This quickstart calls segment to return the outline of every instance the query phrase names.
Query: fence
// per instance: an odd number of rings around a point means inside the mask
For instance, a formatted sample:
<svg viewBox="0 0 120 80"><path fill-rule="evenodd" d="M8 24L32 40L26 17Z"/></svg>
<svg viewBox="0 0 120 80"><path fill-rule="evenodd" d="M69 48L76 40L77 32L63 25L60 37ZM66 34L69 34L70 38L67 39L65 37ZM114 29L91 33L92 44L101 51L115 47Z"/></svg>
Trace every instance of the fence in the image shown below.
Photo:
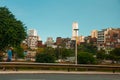
<svg viewBox="0 0 120 80"><path fill-rule="evenodd" d="M117 71L120 72L120 65L92 65L78 64L79 65L73 64L65 64L51 63L40 63L26 62L0 62L0 67L3 68L3 67L10 68L17 68L15 69L24 68L36 68L51 69L56 69L63 70L63 69L68 71L75 70L77 71L82 70L96 70L99 71L97 70L106 71L112 71L113 73Z"/></svg>

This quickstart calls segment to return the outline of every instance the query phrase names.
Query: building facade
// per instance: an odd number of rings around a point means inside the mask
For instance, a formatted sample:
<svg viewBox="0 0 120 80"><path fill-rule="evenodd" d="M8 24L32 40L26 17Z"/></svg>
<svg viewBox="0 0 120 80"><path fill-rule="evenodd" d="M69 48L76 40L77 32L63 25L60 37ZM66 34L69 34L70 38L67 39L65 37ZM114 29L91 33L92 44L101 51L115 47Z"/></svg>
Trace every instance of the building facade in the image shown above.
<svg viewBox="0 0 120 80"><path fill-rule="evenodd" d="M106 36L105 39L105 46L108 50L109 49L120 47L120 29L119 28L117 29L113 29L109 30L105 36Z"/></svg>
<svg viewBox="0 0 120 80"><path fill-rule="evenodd" d="M38 36L37 33L38 32L34 29L29 29L28 32L28 36Z"/></svg>
<svg viewBox="0 0 120 80"><path fill-rule="evenodd" d="M48 37L45 44L47 47L53 47L54 43L54 41L52 37Z"/></svg>
<svg viewBox="0 0 120 80"><path fill-rule="evenodd" d="M77 43L80 44L85 42L84 38L86 37L83 36L78 36Z"/></svg>
<svg viewBox="0 0 120 80"><path fill-rule="evenodd" d="M98 35L97 42L98 50L102 49L106 50L110 50L115 48L120 47L120 29L118 28L106 28L108 29L104 29L100 31L98 31Z"/></svg>
<svg viewBox="0 0 120 80"><path fill-rule="evenodd" d="M91 38L98 38L98 31L96 30L92 30L91 33Z"/></svg>
<svg viewBox="0 0 120 80"><path fill-rule="evenodd" d="M57 37L56 40L56 45L58 46L62 44L62 37Z"/></svg>
<svg viewBox="0 0 120 80"><path fill-rule="evenodd" d="M105 48L104 47L105 40L104 39L105 35L104 37L104 30L100 31L98 31L98 35L97 42L98 50Z"/></svg>
<svg viewBox="0 0 120 80"><path fill-rule="evenodd" d="M71 38L67 38L57 37L56 39L56 43L57 47L63 47L68 49L71 48Z"/></svg>
<svg viewBox="0 0 120 80"><path fill-rule="evenodd" d="M32 49L36 49L37 47L38 42L39 38L37 34L37 31L33 29L29 29L31 30L28 30L28 36L27 41L28 47Z"/></svg>

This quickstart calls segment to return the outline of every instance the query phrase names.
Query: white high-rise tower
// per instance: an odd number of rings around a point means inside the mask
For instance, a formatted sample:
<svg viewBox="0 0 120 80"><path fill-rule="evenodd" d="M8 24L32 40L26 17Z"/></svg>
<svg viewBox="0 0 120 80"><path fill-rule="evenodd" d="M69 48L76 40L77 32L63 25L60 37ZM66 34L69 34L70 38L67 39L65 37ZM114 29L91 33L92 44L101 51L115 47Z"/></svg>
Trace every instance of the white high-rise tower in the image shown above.
<svg viewBox="0 0 120 80"><path fill-rule="evenodd" d="M76 40L76 37L78 37L78 23L77 22L73 22L72 27L72 40Z"/></svg>
<svg viewBox="0 0 120 80"><path fill-rule="evenodd" d="M30 29L29 31L28 29L28 36L38 36L37 33L38 32L34 29Z"/></svg>
<svg viewBox="0 0 120 80"><path fill-rule="evenodd" d="M32 49L36 49L37 47L38 42L39 38L37 34L37 31L33 29L29 29L31 30L28 30L28 36L27 40L28 46L29 47Z"/></svg>

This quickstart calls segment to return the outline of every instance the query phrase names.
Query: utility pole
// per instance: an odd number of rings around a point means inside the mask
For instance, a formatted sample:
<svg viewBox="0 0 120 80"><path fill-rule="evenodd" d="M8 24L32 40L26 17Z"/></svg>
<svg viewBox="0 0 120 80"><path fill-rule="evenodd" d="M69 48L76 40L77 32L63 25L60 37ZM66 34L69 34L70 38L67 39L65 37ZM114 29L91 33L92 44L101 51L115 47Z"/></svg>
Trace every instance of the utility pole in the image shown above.
<svg viewBox="0 0 120 80"><path fill-rule="evenodd" d="M75 63L77 66L77 41L78 35L74 36L76 37L75 46ZM74 30L76 33L76 35L79 29L74 29Z"/></svg>
<svg viewBox="0 0 120 80"><path fill-rule="evenodd" d="M73 22L72 27L72 40L76 41L75 42L75 63L77 66L77 44L78 32L79 28L78 30L78 23L77 22Z"/></svg>

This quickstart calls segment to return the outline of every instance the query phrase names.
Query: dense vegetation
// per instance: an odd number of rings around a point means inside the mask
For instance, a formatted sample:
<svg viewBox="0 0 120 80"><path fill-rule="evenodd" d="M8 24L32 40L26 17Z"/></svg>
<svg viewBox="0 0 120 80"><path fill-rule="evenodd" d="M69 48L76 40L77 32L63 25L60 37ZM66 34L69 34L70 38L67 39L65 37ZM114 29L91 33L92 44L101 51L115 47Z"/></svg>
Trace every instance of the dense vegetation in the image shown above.
<svg viewBox="0 0 120 80"><path fill-rule="evenodd" d="M2 56L2 53L7 50L8 47L15 47L20 46L21 42L26 38L25 26L24 25L21 21L16 19L14 15L10 12L8 8L4 7L0 7L0 56Z"/></svg>
<svg viewBox="0 0 120 80"><path fill-rule="evenodd" d="M55 61L55 57L50 54L46 53L38 53L36 56L36 62L45 63L54 63Z"/></svg>
<svg viewBox="0 0 120 80"><path fill-rule="evenodd" d="M96 62L96 61L92 54L87 52L82 52L78 53L78 64L95 64Z"/></svg>
<svg viewBox="0 0 120 80"><path fill-rule="evenodd" d="M14 15L10 12L8 8L4 7L0 7L0 51L2 51L8 47L10 46L14 47L20 45L23 40L24 40L26 36L25 27L21 21L16 19Z"/></svg>

